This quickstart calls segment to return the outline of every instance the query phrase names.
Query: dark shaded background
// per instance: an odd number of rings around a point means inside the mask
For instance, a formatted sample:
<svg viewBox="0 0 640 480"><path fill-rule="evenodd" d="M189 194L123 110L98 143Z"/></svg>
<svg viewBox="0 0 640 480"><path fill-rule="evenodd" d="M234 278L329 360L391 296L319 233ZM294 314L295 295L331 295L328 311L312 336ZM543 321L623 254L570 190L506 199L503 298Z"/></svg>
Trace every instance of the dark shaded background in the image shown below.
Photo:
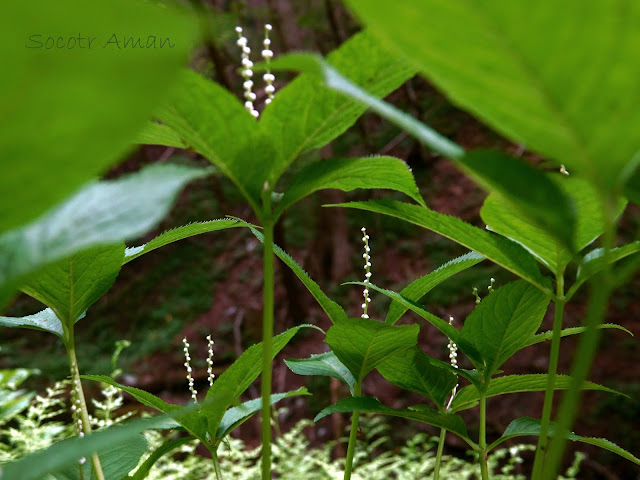
<svg viewBox="0 0 640 480"><path fill-rule="evenodd" d="M197 390L206 387L206 335L211 334L216 342L215 364L219 373L261 335L261 249L256 239L245 229L233 229L188 239L166 247L125 266L111 291L95 305L76 329L81 372L108 373L115 340L128 339L134 344L120 356L126 382L150 391L172 402L186 402L188 398L180 341L186 335L191 343ZM365 225L371 238L373 283L396 290L466 251L462 247L421 228L365 212L320 207L324 204L390 196L407 202L401 195L381 191L345 193L325 190L293 206L279 224L275 238L350 315L360 316L361 287L339 286L344 281L359 280L362 274L360 228ZM196 51L191 66L241 96L241 78L237 72L240 55L235 43L234 25L243 25L255 54L261 41L264 22L273 23L273 49L278 53L309 49L326 54L361 28L339 1L258 0L254 1L192 1L204 14L210 40ZM368 113L328 148L307 154L306 161L334 156L395 155L409 162L428 207L483 227L478 212L486 194L444 159L429 152L403 132ZM628 394L632 399L586 392L575 431L582 435L606 437L637 455L640 438L640 371L637 340L619 331L606 331L590 379ZM413 78L387 99L468 149L490 147L539 163L544 160L497 135L467 114L459 110L422 78ZM321 408L349 393L341 385L323 377L299 377L286 370L282 358L302 357L328 350L319 332L312 330L297 336L278 358L274 373L274 391L289 390L306 383L315 396L288 400L289 412L281 421L284 428L301 417L313 417ZM231 182L219 175L190 184L160 228L135 244L142 243L168 228L227 215L256 220ZM38 367L43 373L31 383L35 389L69 374L63 345L53 336L37 332L2 329L1 367ZM492 276L499 287L515 277L487 261L437 286L424 300L427 309L438 316L454 315L458 327L474 305L473 286L483 294ZM300 323L314 323L326 330L331 323L292 273L278 263L276 273L276 332ZM541 415L543 394L519 394L489 399L487 437L496 439L514 417ZM640 479L636 466L600 449L579 445L587 454L579 479ZM640 334L640 278L636 277L613 295L607 321L621 324L635 334ZM171 148L143 146L107 176L114 177L154 162L178 161L207 166L207 160ZM504 365L505 374L547 372L549 344L538 344L519 353ZM390 385L374 372L365 380L363 393L376 396L388 406L401 407L421 402L420 398ZM401 322L421 324L420 344L426 353L447 360L447 339L417 316L408 313ZM322 420L316 429L307 432L317 444L341 436L346 423L336 416ZM620 222L619 243L637 238L640 225L640 207L629 205ZM587 292L583 289L566 308L565 327L580 325L584 316ZM397 446L418 431L438 432L423 425L390 418ZM4 314L23 315L39 311L38 303L22 295ZM560 373L568 373L577 338L563 339ZM235 431L250 444L257 444L259 425L251 421ZM383 320L389 300L374 294L369 315ZM464 455L466 445L451 435L447 437L447 453ZM478 414L472 411L463 413L473 436ZM277 75L276 88L286 84L287 76ZM545 330L552 329L550 313L542 324ZM251 397L260 396L257 385L248 389ZM258 90L258 106L265 98L264 92ZM140 408L132 400L126 408Z"/></svg>

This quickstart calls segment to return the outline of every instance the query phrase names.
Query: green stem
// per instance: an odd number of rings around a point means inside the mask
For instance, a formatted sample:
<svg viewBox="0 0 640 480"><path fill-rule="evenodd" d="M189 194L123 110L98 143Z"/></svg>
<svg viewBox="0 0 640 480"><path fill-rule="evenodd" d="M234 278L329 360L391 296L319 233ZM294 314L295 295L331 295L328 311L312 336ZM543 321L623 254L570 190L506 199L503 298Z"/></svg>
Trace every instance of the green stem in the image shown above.
<svg viewBox="0 0 640 480"><path fill-rule="evenodd" d="M218 457L216 447L214 447L210 450L211 456L212 454L212 459L217 480L222 480L222 474Z"/></svg>
<svg viewBox="0 0 640 480"><path fill-rule="evenodd" d="M75 391L79 402L82 433L86 436L91 434L91 427L85 398L80 378L75 349L73 330L68 333L65 344L67 351L70 368L72 387ZM95 452L91 454L91 460L96 480L105 480L98 454Z"/></svg>
<svg viewBox="0 0 640 480"><path fill-rule="evenodd" d="M359 412L352 412L352 419L345 467L344 480L350 480L353 466L353 460L355 451L359 421ZM354 397L361 396L361 382L356 381L354 387Z"/></svg>
<svg viewBox="0 0 640 480"><path fill-rule="evenodd" d="M446 429L441 429L438 446L435 465L434 470L433 480L439 480L439 477L443 452L446 434Z"/></svg>
<svg viewBox="0 0 640 480"><path fill-rule="evenodd" d="M615 232L615 197L602 197L603 215L605 226L603 237L603 246L604 250L603 259L605 266L601 273L591 280L591 291L586 318L587 329L581 339L571 372L572 381L568 390L562 400L557 418L557 424L556 434L551 440L548 450L548 458L544 466L542 479L555 479L564 455L568 433L572 427L579 409L577 408L581 392L581 388L590 371L600 338L601 331L598 327L603 323L609 298L613 288L612 270L609 258Z"/></svg>
<svg viewBox="0 0 640 480"><path fill-rule="evenodd" d="M480 417L479 436L480 458L481 476L482 480L489 480L489 476L487 462L486 426L486 397L483 391L480 397Z"/></svg>
<svg viewBox="0 0 640 480"><path fill-rule="evenodd" d="M556 276L556 298L554 312L553 332L550 355L547 383L543 407L541 422L541 427L535 456L532 476L532 480L542 480L543 467L547 449L549 425L551 418L555 388L555 382L558 366L560 347L563 316L565 300L561 300L564 295L564 272L559 272Z"/></svg>
<svg viewBox="0 0 640 480"><path fill-rule="evenodd" d="M270 204L269 197L265 195L265 208L266 214L263 222L264 242L263 271L263 359L261 383L262 410L261 427L262 457L261 465L262 471L262 480L269 480L271 476L271 408L270 399L272 383L272 353L273 349L272 340L274 328L274 260L273 247L274 221L270 213Z"/></svg>

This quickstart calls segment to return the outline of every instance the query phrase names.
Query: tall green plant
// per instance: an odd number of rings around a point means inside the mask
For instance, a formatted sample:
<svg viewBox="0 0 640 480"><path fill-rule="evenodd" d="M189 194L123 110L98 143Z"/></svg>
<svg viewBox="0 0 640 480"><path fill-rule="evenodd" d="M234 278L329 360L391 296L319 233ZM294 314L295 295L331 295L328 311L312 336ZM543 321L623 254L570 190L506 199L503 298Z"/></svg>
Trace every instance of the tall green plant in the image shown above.
<svg viewBox="0 0 640 480"><path fill-rule="evenodd" d="M140 138L146 141L183 148L187 146L210 160L225 176L229 177L251 206L262 227L264 238L263 261L263 331L262 413L263 479L270 479L270 450L271 433L269 400L271 389L271 339L273 335L273 233L275 224L286 209L302 198L320 189L331 188L349 191L358 188L385 188L403 192L420 204L424 204L407 164L398 159L387 157L332 159L309 165L298 172L286 187L279 184L281 177L302 154L325 145L349 128L367 108L356 102L350 101L327 88L313 75L302 75L280 90L266 107L257 122L237 98L220 86L188 70L183 76L182 88L172 100L156 114L157 123L150 124ZM331 63L349 72L354 81L379 97L390 93L414 73L414 69L387 52L365 31L353 37L328 57Z"/></svg>
<svg viewBox="0 0 640 480"><path fill-rule="evenodd" d="M592 291L587 324L573 367L573 381L557 416L560 420L548 463L544 466L554 374L550 376L541 438L534 469L535 479L555 477L569 430L575 418L579 390L588 373L594 355L609 296L615 286L612 263L619 258L612 254L616 219L619 213L619 196L623 191L632 199L637 198L639 132L632 131L639 113L626 102L638 96L635 81L638 66L631 61L640 41L631 19L640 16L640 6L629 0L616 5L594 1L569 1L560 6L550 1L539 2L533 7L522 1L506 4L497 0L488 0L480 5L461 0L442 5L434 1L404 0L391 6L380 1L349 0L350 5L383 44L402 56L447 93L452 99L507 136L567 166L571 174L585 179L592 186L596 210L601 220L602 248L597 271L592 278ZM541 173L518 175L535 169L501 155L490 154L488 165L476 163L473 152L469 154L428 127L367 93L317 57L295 56L274 67L301 69L318 74L329 87L365 104L456 163L492 191L500 194L525 222L555 239L550 254L543 257L557 279L555 292L543 286L538 275L523 263L531 264L531 257L514 252L507 257L499 251L487 256L542 289L558 303L550 365L554 368L559 348L562 306L567 301L560 277L565 271L553 269L562 264L563 251L574 258L581 248L579 227L571 213L571 199L542 179ZM450 221L440 222L430 214L404 211L404 207L378 204L372 208L425 226L482 253L492 246L490 238L479 233L471 238ZM636 263L619 271L626 278L638 267ZM530 32L550 30L542 41ZM587 66L578 78L574 73L578 65ZM449 33L454 29L462 33L452 41ZM543 183L552 196L540 196ZM635 251L635 245L622 246L623 251ZM548 28L550 17L558 28Z"/></svg>

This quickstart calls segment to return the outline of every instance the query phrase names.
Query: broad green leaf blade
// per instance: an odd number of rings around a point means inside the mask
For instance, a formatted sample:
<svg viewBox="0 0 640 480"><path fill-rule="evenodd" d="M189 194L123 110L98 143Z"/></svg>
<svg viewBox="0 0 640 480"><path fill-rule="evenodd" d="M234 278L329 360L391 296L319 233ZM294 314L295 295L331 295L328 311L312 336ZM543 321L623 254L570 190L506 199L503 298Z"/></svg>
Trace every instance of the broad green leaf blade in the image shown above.
<svg viewBox="0 0 640 480"><path fill-rule="evenodd" d="M226 370L217 379L207 393L207 398L222 390L230 390L236 399L255 381L261 372L263 347L261 342L250 347ZM301 325L289 329L281 334L273 337L272 358L276 356L301 328L318 328L311 325Z"/></svg>
<svg viewBox="0 0 640 480"><path fill-rule="evenodd" d="M278 246L274 244L273 248L276 255L288 266L304 285L322 308L333 323L347 318L347 315L342 307L328 297L318 285L296 261ZM252 232L260 242L264 241L263 234L254 228L250 227Z"/></svg>
<svg viewBox="0 0 640 480"><path fill-rule="evenodd" d="M458 382L457 376L447 368L442 366L442 362L424 353L419 347L415 346L398 354L389 357L377 366L378 372L387 380L397 386L420 394L432 400L439 408L443 410L448 397Z"/></svg>
<svg viewBox="0 0 640 480"><path fill-rule="evenodd" d="M246 421L253 415L261 410L262 406L262 398L257 398L243 403L236 407L233 407L226 411L217 430L216 437L218 443L234 429ZM270 404L273 405L283 399L300 395L311 395L304 386L296 390L283 393L273 394L270 397Z"/></svg>
<svg viewBox="0 0 640 480"><path fill-rule="evenodd" d="M29 274L46 265L62 259L82 250L100 245L116 244L143 235L166 215L179 191L189 182L208 174L207 170L175 165L151 165L138 172L113 180L98 182L88 185L72 197L36 221L19 229L13 230L0 235L0 294Z"/></svg>
<svg viewBox="0 0 640 480"><path fill-rule="evenodd" d="M9 327L18 327L27 328L44 331L57 335L60 339L64 340L64 334L62 324L60 320L50 308L44 310L35 314L23 317L0 317L0 326Z"/></svg>
<svg viewBox="0 0 640 480"><path fill-rule="evenodd" d="M326 159L310 164L295 176L286 190L277 211L281 212L302 198L316 191L323 189L338 189L344 191L349 191L359 188L365 188L369 189L378 188L395 190L404 193L420 204L424 205L424 201L420 194L408 165L403 161L397 158L385 156L378 157Z"/></svg>
<svg viewBox="0 0 640 480"><path fill-rule="evenodd" d="M457 104L468 110L508 137L585 174L591 181L608 189L622 181L627 166L638 150L640 134L634 127L640 122L640 112L634 107L640 100L636 79L640 76L640 66L634 61L640 42L640 33L636 27L640 17L640 4L633 0L617 2L589 2L570 0L565 2L539 1L533 5L524 1L487 0L481 3L464 0L445 2L434 0L387 2L383 0L349 0L348 4L384 44L409 60Z"/></svg>
<svg viewBox="0 0 640 480"><path fill-rule="evenodd" d="M510 157L496 151L478 150L466 154L459 162L463 170L490 192L497 194L515 209L514 213L525 217L532 224L537 226L569 251L574 251L574 230L576 222L576 214L572 200L563 190L544 173L521 159Z"/></svg>
<svg viewBox="0 0 640 480"><path fill-rule="evenodd" d="M340 206L375 212L395 217L420 226L446 237L484 256L488 259L528 281L542 290L551 293L546 286L533 257L522 247L506 239L482 230L454 217L438 213L427 208L389 200L374 200L366 202L353 202L330 206Z"/></svg>
<svg viewBox="0 0 640 480"><path fill-rule="evenodd" d="M293 359L285 360L285 363L290 370L298 375L319 376L327 376L335 378L348 385L352 396L354 392L355 379L347 367L336 357L335 353L329 352L311 355L308 359Z"/></svg>
<svg viewBox="0 0 640 480"><path fill-rule="evenodd" d="M527 417L522 417L512 421L507 428L501 437L492 444L490 448L494 447L508 439L523 436L539 436L540 432L540 420ZM597 446L610 451L636 464L640 465L640 459L608 440L601 438L585 437L577 435L573 433L568 433L567 439ZM549 426L549 436L555 436L555 424L552 422Z"/></svg>
<svg viewBox="0 0 640 480"><path fill-rule="evenodd" d="M196 406L188 406L177 410L166 415L135 420L122 424L118 424L103 430L95 432L83 438L75 437L58 442L46 449L38 451L28 455L17 461L0 466L0 480L39 480L51 472L58 471L72 463L76 463L82 457L89 457L92 452L129 440L145 430L154 428L165 423L167 418L189 414Z"/></svg>
<svg viewBox="0 0 640 480"><path fill-rule="evenodd" d="M576 280L570 291L569 295L576 291L582 284L601 271L607 265L604 256L604 250L601 248L597 248L585 255L580 264L576 276ZM610 250L608 259L610 263L614 263L629 256L640 252L640 241L635 241L628 244Z"/></svg>
<svg viewBox="0 0 640 480"><path fill-rule="evenodd" d="M481 362L479 355L474 346L465 339L461 338L458 330L447 322L432 314L416 303L395 292L378 287L374 284L361 282L347 282L344 284L355 284L364 286L368 289L374 290L384 294L404 307L413 311L429 322L447 337L455 342L463 353L476 362Z"/></svg>
<svg viewBox="0 0 640 480"><path fill-rule="evenodd" d="M62 323L64 334L84 313L88 308L111 288L121 268L124 255L124 244L119 245L93 248L74 255L66 259L44 268L39 274L21 287L24 292L48 306Z"/></svg>
<svg viewBox="0 0 640 480"><path fill-rule="evenodd" d="M0 207L0 233L32 220L95 177L103 173L127 153L136 130L142 127L176 81L180 68L186 61L198 31L196 19L168 6L159 7L151 2L62 0L35 5L22 2L4 4L2 14L4 28L0 33L0 56L12 70L0 78L0 110L3 114L0 120L0 157L3 161L0 173L0 187L3 197ZM51 48L61 35L63 41L62 48ZM108 43L114 33L118 38L118 45ZM141 37L140 48L132 44ZM124 47L125 36L131 41ZM158 41L153 49L153 37Z"/></svg>
<svg viewBox="0 0 640 480"><path fill-rule="evenodd" d="M485 394L486 397L490 397L504 394L541 391L545 391L547 384L548 374L528 374L526 375L511 375L492 378L488 388ZM474 385L470 385L463 388L458 392L451 405L452 412L456 412L470 408L476 405L481 397L479 391ZM555 375L554 390L565 390L570 387L572 380L571 376L561 375ZM622 395L621 393L617 391L592 382L586 381L581 388L584 390L597 390Z"/></svg>
<svg viewBox="0 0 640 480"><path fill-rule="evenodd" d="M475 364L476 368L481 371L486 381L492 376L505 361L518 351L523 348L539 328L550 300L543 292L522 280L517 280L497 289L483 299L467 318L460 332L460 338L473 345L481 355L484 364Z"/></svg>
<svg viewBox="0 0 640 480"><path fill-rule="evenodd" d="M201 234L230 228L248 226L248 224L236 219L220 219L203 222L196 222L169 230L156 237L144 245L126 248L125 253L124 263L128 263L138 257L161 247L180 240Z"/></svg>
<svg viewBox="0 0 640 480"><path fill-rule="evenodd" d="M637 205L640 205L640 168L636 168L635 173L631 175L625 186L624 194L629 201Z"/></svg>
<svg viewBox="0 0 640 480"><path fill-rule="evenodd" d="M324 87L321 80L314 74L303 74L277 93L272 103L265 109L259 122L262 130L273 142L276 147L278 161L273 166L270 179L275 182L291 163L303 153L311 149L323 147L350 127L365 112L366 107L357 102L347 100L340 94ZM337 69L343 72L357 84L365 88L377 97L382 97L390 93L415 74L415 70L404 61L386 51L367 31L355 35L328 56L328 61Z"/></svg>
<svg viewBox="0 0 640 480"><path fill-rule="evenodd" d="M158 397L150 393L140 389L123 385L117 382L110 377L102 375L82 375L81 378L91 380L108 384L128 393L141 403L162 413L169 414L175 413L181 410L180 405L169 404L165 402ZM202 414L198 411L190 411L183 414L174 416L175 421L186 429L190 433L202 441L206 441L206 420Z"/></svg>
<svg viewBox="0 0 640 480"><path fill-rule="evenodd" d="M563 269L572 259L572 252L560 244L544 231L525 219L502 199L492 194L485 201L481 211L481 217L490 229L522 245L554 273ZM559 187L572 199L576 215L576 222L574 236L575 251L580 251L590 244L604 232L604 223L597 191L583 179L570 177L566 179L558 175L553 179ZM618 206L617 215L621 214L625 206L625 202L621 201Z"/></svg>
<svg viewBox="0 0 640 480"><path fill-rule="evenodd" d="M525 346L528 346L543 342L544 341L550 341L553 336L553 332L551 331L546 332L534 335L533 337L529 339ZM586 332L587 327L572 327L561 330L561 337L569 336ZM625 328L619 325L615 324L602 324L597 326L597 328L606 329L616 329L621 330L627 333L632 336L634 336L632 332Z"/></svg>
<svg viewBox="0 0 640 480"><path fill-rule="evenodd" d="M420 301L425 294L452 276L469 268L484 260L484 257L474 252L469 253L448 262L432 272L419 278L408 285L399 292L399 294L409 300L416 302ZM390 306L384 323L395 324L398 319L409 309L394 299Z"/></svg>
<svg viewBox="0 0 640 480"><path fill-rule="evenodd" d="M104 475L106 479L124 479L138 464L143 454L147 451L148 445L144 436L139 434L126 441L115 443L106 448L97 451L99 456ZM87 460L82 466L82 477L80 474L80 469L77 464L69 466L63 470L54 474L54 477L59 480L86 480L90 479L95 480L95 474L92 474L92 466L91 462Z"/></svg>
<svg viewBox="0 0 640 480"><path fill-rule="evenodd" d="M271 143L260 133L258 125L253 117L244 108L240 100L221 86L189 70L183 70L181 77L180 88L173 96L170 102L159 110L156 115L159 120L173 131L185 143L208 159L225 175L230 178L256 211L259 211L260 198L264 183L267 179L273 156Z"/></svg>
<svg viewBox="0 0 640 480"><path fill-rule="evenodd" d="M159 145L173 147L183 149L189 148L189 146L174 130L167 126L156 122L148 122L137 134L133 142L140 144Z"/></svg>
<svg viewBox="0 0 640 480"><path fill-rule="evenodd" d="M325 408L314 419L314 423L328 415L335 413L347 413L356 411L378 413L417 421L445 429L457 435L466 440L468 440L466 429L462 418L456 415L448 414L442 414L435 410L425 406L421 406L420 410L408 409L395 409L387 407L372 397L349 397L341 400Z"/></svg>
<svg viewBox="0 0 640 480"><path fill-rule="evenodd" d="M195 440L194 437L180 437L182 438L172 439L167 441L153 451L141 465L137 468L136 472L127 478L126 480L144 480L148 475L150 470L161 457L181 446Z"/></svg>
<svg viewBox="0 0 640 480"><path fill-rule="evenodd" d="M367 374L390 356L416 345L419 326L415 325L391 326L375 320L362 318L350 318L335 323L328 331L325 340L338 359L349 369L357 382L361 382Z"/></svg>
<svg viewBox="0 0 640 480"><path fill-rule="evenodd" d="M458 158L464 155L464 149L411 116L399 110L392 105L381 100L345 77L321 57L313 54L289 54L278 58L270 64L273 70L298 70L317 77L329 88L371 109L387 120L395 124L415 137L420 141L445 157Z"/></svg>

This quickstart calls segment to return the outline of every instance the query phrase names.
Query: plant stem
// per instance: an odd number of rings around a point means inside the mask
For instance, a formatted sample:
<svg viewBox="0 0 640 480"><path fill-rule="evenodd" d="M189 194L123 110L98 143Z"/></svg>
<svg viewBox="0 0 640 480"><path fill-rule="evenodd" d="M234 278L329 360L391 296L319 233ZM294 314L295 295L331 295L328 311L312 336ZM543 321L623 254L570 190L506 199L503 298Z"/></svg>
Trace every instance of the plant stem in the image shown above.
<svg viewBox="0 0 640 480"><path fill-rule="evenodd" d="M75 349L73 330L70 330L67 336L67 341L65 342L70 368L72 387L75 391L80 404L80 418L82 426L82 432L85 436L91 434L91 427L85 398L80 378ZM91 454L91 460L94 472L97 480L105 480L98 454L95 452Z"/></svg>
<svg viewBox="0 0 640 480"><path fill-rule="evenodd" d="M446 429L441 429L438 446L435 465L434 470L433 480L439 480L440 469L445 440L446 434Z"/></svg>
<svg viewBox="0 0 640 480"><path fill-rule="evenodd" d="M479 437L480 457L481 476L482 480L489 480L489 476L487 464L487 454L486 431L486 397L483 391L480 396L480 414Z"/></svg>
<svg viewBox="0 0 640 480"><path fill-rule="evenodd" d="M262 461L261 459L262 480L269 480L271 476L271 406L270 401L272 377L272 340L274 328L274 260L273 248L274 220L270 212L270 198L265 195L265 209L266 213L263 225L264 238L263 275L263 358L261 384L262 410L261 421Z"/></svg>
<svg viewBox="0 0 640 480"><path fill-rule="evenodd" d="M541 421L541 428L538 440L532 475L532 480L542 480L542 475L548 442L548 433L552 410L559 356L564 307L565 306L564 293L564 271L556 273L556 298L554 311L553 332L550 355L547 383Z"/></svg>
<svg viewBox="0 0 640 480"><path fill-rule="evenodd" d="M216 447L214 447L210 449L211 456L212 454L212 459L217 480L222 480L222 474L218 457Z"/></svg>
<svg viewBox="0 0 640 480"><path fill-rule="evenodd" d="M359 418L359 412L352 412L352 419L345 467L344 480L350 480L353 466L353 459L355 451L358 430ZM361 396L361 382L356 381L354 387L354 397Z"/></svg>
<svg viewBox="0 0 640 480"><path fill-rule="evenodd" d="M571 372L572 381L567 392L564 396L559 411L556 432L549 445L549 456L544 466L542 479L555 479L563 457L567 439L567 435L574 423L578 410L577 406L579 401L582 386L590 371L597 348L601 332L598 327L603 323L609 298L613 288L612 270L609 259L615 233L615 213L616 201L615 196L604 194L601 198L603 209L603 217L605 225L602 244L604 251L603 255L604 269L590 281L591 291L586 318L586 330L581 339Z"/></svg>

